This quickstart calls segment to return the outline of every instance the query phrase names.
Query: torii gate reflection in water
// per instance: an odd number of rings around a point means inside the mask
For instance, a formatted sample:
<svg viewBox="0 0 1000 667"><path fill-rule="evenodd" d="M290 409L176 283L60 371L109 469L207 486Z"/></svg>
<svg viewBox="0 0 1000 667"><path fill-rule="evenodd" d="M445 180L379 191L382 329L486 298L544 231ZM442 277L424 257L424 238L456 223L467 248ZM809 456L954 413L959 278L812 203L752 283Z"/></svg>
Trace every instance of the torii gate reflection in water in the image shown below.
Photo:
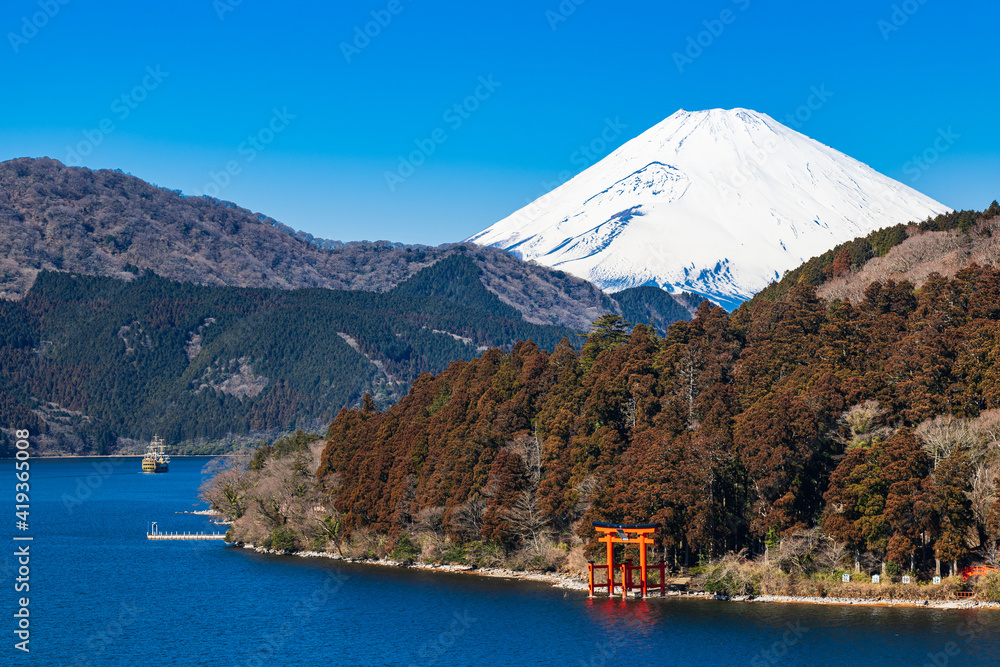
<svg viewBox="0 0 1000 667"><path fill-rule="evenodd" d="M606 543L607 555L607 565L595 565L593 561L588 561L589 579L589 593L593 598L595 589L594 572L598 569L607 569L607 584L609 597L614 596L615 578L615 569L613 548L615 543L635 545L639 548L640 564L637 568L627 561L621 565L622 573L622 582L621 587L623 600L631 589L640 588L642 598L647 597L648 573L646 548L653 545L652 534L662 525L658 523L642 524L618 524L596 522L592 525L605 535L597 541ZM665 595L665 564L661 561L656 567L660 574L659 585L661 596ZM633 584L632 577L632 569L638 569L640 574L640 584Z"/></svg>

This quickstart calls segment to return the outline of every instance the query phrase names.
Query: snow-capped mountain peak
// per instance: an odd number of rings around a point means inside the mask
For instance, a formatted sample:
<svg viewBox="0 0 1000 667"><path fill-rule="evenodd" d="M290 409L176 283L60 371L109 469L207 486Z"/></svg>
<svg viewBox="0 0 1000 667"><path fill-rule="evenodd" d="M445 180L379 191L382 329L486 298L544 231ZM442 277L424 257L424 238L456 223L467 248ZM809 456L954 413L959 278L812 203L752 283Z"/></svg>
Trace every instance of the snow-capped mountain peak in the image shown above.
<svg viewBox="0 0 1000 667"><path fill-rule="evenodd" d="M590 280L610 292L641 285L658 285L670 291L696 292L732 309L788 270L840 243L881 228L946 212L951 209L837 151L791 129L763 113L739 108L689 112L680 110L553 191L468 240L507 249L522 258L557 268Z"/></svg>

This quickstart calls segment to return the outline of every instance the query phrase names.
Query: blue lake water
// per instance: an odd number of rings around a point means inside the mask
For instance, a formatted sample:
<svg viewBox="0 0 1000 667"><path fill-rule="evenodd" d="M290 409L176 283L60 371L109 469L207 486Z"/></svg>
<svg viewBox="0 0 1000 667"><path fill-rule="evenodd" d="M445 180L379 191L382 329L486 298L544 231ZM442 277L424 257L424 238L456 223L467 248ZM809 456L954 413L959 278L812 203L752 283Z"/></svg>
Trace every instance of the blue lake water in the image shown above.
<svg viewBox="0 0 1000 667"><path fill-rule="evenodd" d="M144 539L149 521L158 521L161 531L219 532L206 517L176 513L204 508L196 496L208 458L175 458L167 475L140 475L138 459L32 460L31 477L31 654L15 650L15 563L13 462L0 460L0 506L8 509L0 574L4 615L0 665L292 665L625 665L638 661L651 665L1000 665L1000 611L758 604L672 599L621 602L599 599L538 584L341 563L320 559L264 556L217 542L151 542Z"/></svg>

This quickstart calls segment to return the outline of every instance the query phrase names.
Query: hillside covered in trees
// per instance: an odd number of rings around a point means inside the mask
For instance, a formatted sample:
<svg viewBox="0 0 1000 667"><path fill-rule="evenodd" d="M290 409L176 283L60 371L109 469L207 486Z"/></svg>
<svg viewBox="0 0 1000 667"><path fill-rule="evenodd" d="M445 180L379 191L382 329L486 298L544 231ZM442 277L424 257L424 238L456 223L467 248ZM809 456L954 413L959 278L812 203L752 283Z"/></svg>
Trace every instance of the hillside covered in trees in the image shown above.
<svg viewBox="0 0 1000 667"><path fill-rule="evenodd" d="M1000 234L995 234L1000 226L1000 203L994 201L982 212L970 210L955 211L917 223L901 224L875 231L867 236L838 245L821 255L810 259L757 294L752 301L773 300L786 296L795 285L817 286L819 294L828 300L840 299L855 302L863 298L865 289L872 283L890 280L911 282L919 288L931 273L951 277L959 270L974 263L983 266L1000 266Z"/></svg>
<svg viewBox="0 0 1000 667"><path fill-rule="evenodd" d="M590 520L663 523L657 545L671 565L706 563L731 553L765 554L792 570L843 566L883 573L948 571L973 558L996 562L1000 525L1000 372L1000 269L969 266L950 279L931 275L919 290L904 282L873 283L857 304L819 299L813 285L794 285L781 298L756 300L731 314L703 303L693 321L673 324L663 337L641 324L629 331L615 315L600 318L581 353L564 341L551 352L525 341L510 351L490 350L477 360L455 362L439 375L421 375L400 403L382 412L368 399L361 409L341 411L329 428L316 476L331 532L278 513L268 530L302 526L289 544L329 548L381 542L388 551L402 542L429 558L483 562L483 554L521 554L526 562L562 567L579 543L594 554Z"/></svg>
<svg viewBox="0 0 1000 667"><path fill-rule="evenodd" d="M41 272L29 293L21 301L0 301L0 421L43 434L37 441L55 451L106 453L116 450L119 438L148 440L156 433L172 444L225 440L235 436L274 434L299 427L323 431L342 406L359 405L366 391L384 408L400 397L419 374L440 372L456 359L471 360L490 347L510 348L516 340L532 339L550 350L575 330L524 322L519 313L483 286L478 265L461 252L423 269L389 292L212 287L173 282L144 271L129 281L57 272Z"/></svg>
<svg viewBox="0 0 1000 667"><path fill-rule="evenodd" d="M689 319L701 298L629 289L620 302L586 281L540 265L523 262L502 250L466 244L451 244L434 247L377 241L344 242L321 239L295 230L267 216L215 198L184 196L181 192L158 187L120 171L68 167L55 160L21 158L0 163L0 298L16 299L25 296L39 271L64 271L130 280L136 271L151 270L167 279L209 286L255 287L294 289L319 287L386 293L421 270L458 253L470 256L480 270L479 281L502 301L517 310L526 322L585 330L593 319L608 311L644 322L652 321L660 330L677 319Z"/></svg>

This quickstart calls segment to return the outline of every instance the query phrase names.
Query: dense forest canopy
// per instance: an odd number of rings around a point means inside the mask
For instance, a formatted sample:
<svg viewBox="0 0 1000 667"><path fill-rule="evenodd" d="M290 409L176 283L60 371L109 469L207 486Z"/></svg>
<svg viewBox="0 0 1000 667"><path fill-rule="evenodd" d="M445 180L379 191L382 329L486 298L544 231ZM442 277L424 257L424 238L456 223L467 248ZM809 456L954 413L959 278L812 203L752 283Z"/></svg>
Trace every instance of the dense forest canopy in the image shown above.
<svg viewBox="0 0 1000 667"><path fill-rule="evenodd" d="M1000 478L1000 270L971 265L950 279L933 276L921 287L890 281L872 284L858 303L820 300L809 280L786 286L729 314L704 302L693 321L675 323L662 335L639 323L622 337L620 317L600 320L580 353L564 340L551 353L528 341L508 351L490 350L477 360L455 362L438 376L420 375L405 398L382 413L369 402L361 409L341 411L329 428L316 479L334 499L345 530L372 530L397 536L435 514L453 541L483 540L507 548L523 547L543 534L566 540L574 528L585 543L592 539L589 520L663 523L657 543L670 558L690 560L743 550L762 554L784 539L818 529L859 557L904 570L964 560L972 550L989 551L1000 537L996 488Z"/></svg>
<svg viewBox="0 0 1000 667"><path fill-rule="evenodd" d="M770 301L785 297L795 285L821 286L833 279L872 264L871 260L884 257L910 239L931 232L957 232L968 239L972 231L986 237L992 237L994 225L989 223L1000 216L1000 203L994 200L983 212L968 210L954 211L917 223L901 224L877 230L866 236L843 243L789 271L779 280L773 283L756 295L750 302ZM926 258L912 258L906 263L915 264L929 260L936 261L941 257ZM995 253L987 253L993 257L986 256L981 264L995 264ZM966 251L964 262L958 261L962 267L971 263L968 258L974 253ZM884 279L882 275L864 282L863 286Z"/></svg>
<svg viewBox="0 0 1000 667"><path fill-rule="evenodd" d="M200 439L218 440L241 434L273 434L299 427L323 430L342 406L358 405L367 391L384 407L400 397L421 372L439 372L456 359L470 360L489 347L510 348L517 339L533 338L549 350L576 330L525 322L517 311L485 288L480 279L481 269L466 255L454 255L429 266L389 292L212 287L169 281L147 271L130 281L58 272L42 272L23 301L0 301L0 421L29 429L61 451L111 453L120 437L148 440L155 432L172 444Z"/></svg>

